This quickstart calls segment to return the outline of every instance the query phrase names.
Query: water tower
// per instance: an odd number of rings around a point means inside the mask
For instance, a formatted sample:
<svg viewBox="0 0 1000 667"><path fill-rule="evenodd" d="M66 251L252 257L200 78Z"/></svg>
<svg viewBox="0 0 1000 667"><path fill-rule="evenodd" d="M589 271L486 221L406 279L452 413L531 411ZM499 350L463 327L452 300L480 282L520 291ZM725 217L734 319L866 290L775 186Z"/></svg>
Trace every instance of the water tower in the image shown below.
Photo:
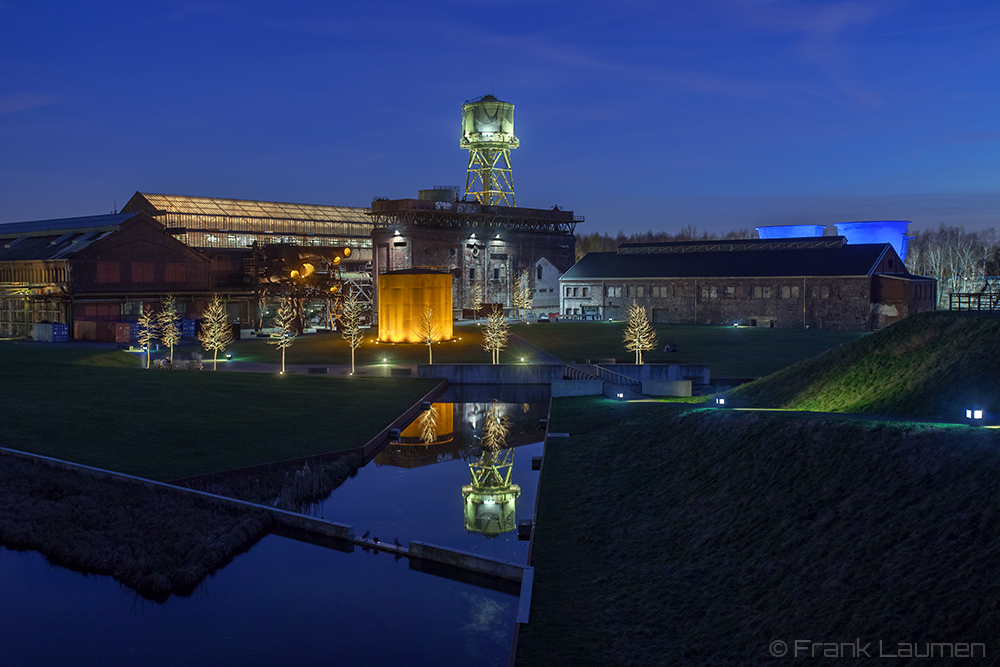
<svg viewBox="0 0 1000 667"><path fill-rule="evenodd" d="M465 102L463 106L461 148L470 150L466 186L466 197L470 195L481 204L515 206L510 156L510 150L518 147L520 141L514 136L513 121L513 104L501 101L490 94Z"/></svg>

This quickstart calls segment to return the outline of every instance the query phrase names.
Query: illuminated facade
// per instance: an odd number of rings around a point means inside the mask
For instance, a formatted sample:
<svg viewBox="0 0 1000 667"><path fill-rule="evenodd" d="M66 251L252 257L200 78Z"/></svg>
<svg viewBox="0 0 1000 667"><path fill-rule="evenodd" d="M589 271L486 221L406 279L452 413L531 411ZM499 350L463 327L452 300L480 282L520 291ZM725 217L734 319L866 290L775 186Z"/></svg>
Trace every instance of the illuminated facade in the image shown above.
<svg viewBox="0 0 1000 667"><path fill-rule="evenodd" d="M378 283L378 335L381 342L399 342L418 343L423 342L424 334L423 329L425 312L431 317L431 338L436 341L449 341L453 336L452 303L452 274L416 269L383 274Z"/></svg>
<svg viewBox="0 0 1000 667"><path fill-rule="evenodd" d="M373 225L367 208L329 206L146 193L136 192L123 209L122 213L143 212L157 220L181 241L194 248L215 248L248 249L254 244L292 244L306 246L352 246L356 251L351 263L364 264L371 261L371 233Z"/></svg>
<svg viewBox="0 0 1000 667"><path fill-rule="evenodd" d="M449 273L453 276L452 297L455 319L460 318L462 309L471 309L473 289L477 283L482 287L483 303L497 303L510 308L515 277L528 268L534 290L538 269L535 263L544 258L545 290L555 283L551 271L561 274L571 267L575 258L575 225L583 219L570 211L483 205L477 202L459 202L455 192L447 199L429 196L422 190L420 199L377 200L372 203L373 279L377 284L383 274L399 270L420 269Z"/></svg>

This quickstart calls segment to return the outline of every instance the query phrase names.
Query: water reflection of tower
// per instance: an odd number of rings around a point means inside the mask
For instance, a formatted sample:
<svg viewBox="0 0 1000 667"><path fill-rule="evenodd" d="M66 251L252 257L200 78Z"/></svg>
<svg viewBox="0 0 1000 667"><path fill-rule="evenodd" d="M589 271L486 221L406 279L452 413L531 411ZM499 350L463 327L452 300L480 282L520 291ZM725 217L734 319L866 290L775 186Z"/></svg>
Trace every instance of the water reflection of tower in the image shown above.
<svg viewBox="0 0 1000 667"><path fill-rule="evenodd" d="M520 493L520 487L511 482L513 462L513 449L505 449L510 422L501 403L493 402L483 414L481 444L480 452L469 457L469 464L472 481L461 488L465 504L465 528L492 537L514 529L516 524L515 502Z"/></svg>

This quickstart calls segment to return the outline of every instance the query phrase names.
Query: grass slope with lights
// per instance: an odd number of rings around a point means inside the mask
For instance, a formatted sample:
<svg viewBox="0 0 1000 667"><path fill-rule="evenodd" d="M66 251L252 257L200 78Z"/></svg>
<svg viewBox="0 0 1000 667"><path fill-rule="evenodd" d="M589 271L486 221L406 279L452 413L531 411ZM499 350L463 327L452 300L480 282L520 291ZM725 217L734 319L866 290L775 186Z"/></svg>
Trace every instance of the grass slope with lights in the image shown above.
<svg viewBox="0 0 1000 667"><path fill-rule="evenodd" d="M548 441L543 466L532 560L535 573L530 622L521 629L516 663L522 667L561 665L733 665L782 664L793 655L795 640L870 644L869 651L899 654L903 644L934 642L984 642L991 656L1000 630L1000 580L995 575L1000 559L1000 430L781 413L746 413L658 403L622 403L594 397L554 399L550 429L570 433L572 437ZM776 639L787 643L789 655L777 660L768 650Z"/></svg>
<svg viewBox="0 0 1000 667"><path fill-rule="evenodd" d="M1000 317L971 313L935 312L911 316L883 330L850 344L733 390L728 396L732 405L829 412L862 413L949 421L958 421L966 408L978 406L995 415L1000 406L1000 356L997 352L997 343L1000 339Z"/></svg>
<svg viewBox="0 0 1000 667"><path fill-rule="evenodd" d="M44 455L158 480L165 480L359 447L433 388L435 380L376 378L338 378L317 376L199 371L140 370L138 356L93 348L0 343L0 365L7 390L4 401L5 421L0 446Z"/></svg>

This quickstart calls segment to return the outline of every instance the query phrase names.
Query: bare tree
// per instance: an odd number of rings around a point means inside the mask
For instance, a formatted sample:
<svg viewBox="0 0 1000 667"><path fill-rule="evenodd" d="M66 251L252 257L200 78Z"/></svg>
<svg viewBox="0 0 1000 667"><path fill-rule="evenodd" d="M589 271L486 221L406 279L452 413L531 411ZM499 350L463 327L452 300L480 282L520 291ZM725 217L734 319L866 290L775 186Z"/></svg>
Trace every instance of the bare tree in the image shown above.
<svg viewBox="0 0 1000 667"><path fill-rule="evenodd" d="M157 322L159 330L159 338L169 349L171 367L174 361L173 354L174 346L178 343L181 338L181 332L178 325L180 317L177 311L175 297L169 294L163 302L159 313L157 317Z"/></svg>
<svg viewBox="0 0 1000 667"><path fill-rule="evenodd" d="M657 338L656 333L649 320L646 309L633 300L629 309L627 324L623 334L623 341L627 349L636 353L636 365L642 365L642 352L656 348Z"/></svg>
<svg viewBox="0 0 1000 667"><path fill-rule="evenodd" d="M429 306L425 306L421 314L416 333L421 342L428 346L429 360L429 364L433 364L432 355L433 343L440 338L440 328L435 318L433 309Z"/></svg>
<svg viewBox="0 0 1000 667"><path fill-rule="evenodd" d="M472 292L472 306L474 314L474 323L477 323L478 311L482 308L483 302L483 286L478 282L474 284Z"/></svg>
<svg viewBox="0 0 1000 667"><path fill-rule="evenodd" d="M351 351L351 375L355 373L355 351L363 341L361 325L363 315L367 308L367 304L360 300L358 291L351 289L343 302L340 314L342 337L348 341Z"/></svg>
<svg viewBox="0 0 1000 667"><path fill-rule="evenodd" d="M503 311L498 308L494 307L493 311L486 317L486 324L483 334L483 348L491 352L491 362L494 364L499 364L499 353L506 347L509 334L508 326Z"/></svg>
<svg viewBox="0 0 1000 667"><path fill-rule="evenodd" d="M977 232L966 232L964 227L954 227L941 224L937 230L923 230L915 236L908 246L906 265L911 273L932 277L938 281L938 307L949 307L949 293L979 291L985 284L985 277L997 269L991 258L997 254L994 228Z"/></svg>
<svg viewBox="0 0 1000 667"><path fill-rule="evenodd" d="M518 311L518 319L524 320L523 310L532 308L532 300L530 277L529 271L525 268L516 278L512 298L512 306Z"/></svg>
<svg viewBox="0 0 1000 667"><path fill-rule="evenodd" d="M233 335L232 326L229 320L225 304L216 293L204 313L200 333L198 337L204 349L213 352L213 370L217 370L217 358L220 351L224 351L233 341Z"/></svg>
<svg viewBox="0 0 1000 667"><path fill-rule="evenodd" d="M152 341L156 339L157 333L157 319L152 310L147 310L143 308L144 312L139 317L137 321L139 325L137 340L146 352L146 369L150 368L150 361Z"/></svg>
<svg viewBox="0 0 1000 667"><path fill-rule="evenodd" d="M295 322L298 316L291 298L283 298L280 303L274 318L275 329L270 333L268 343L275 346L281 350L281 373L285 373L285 350L292 345L297 334L295 327Z"/></svg>

